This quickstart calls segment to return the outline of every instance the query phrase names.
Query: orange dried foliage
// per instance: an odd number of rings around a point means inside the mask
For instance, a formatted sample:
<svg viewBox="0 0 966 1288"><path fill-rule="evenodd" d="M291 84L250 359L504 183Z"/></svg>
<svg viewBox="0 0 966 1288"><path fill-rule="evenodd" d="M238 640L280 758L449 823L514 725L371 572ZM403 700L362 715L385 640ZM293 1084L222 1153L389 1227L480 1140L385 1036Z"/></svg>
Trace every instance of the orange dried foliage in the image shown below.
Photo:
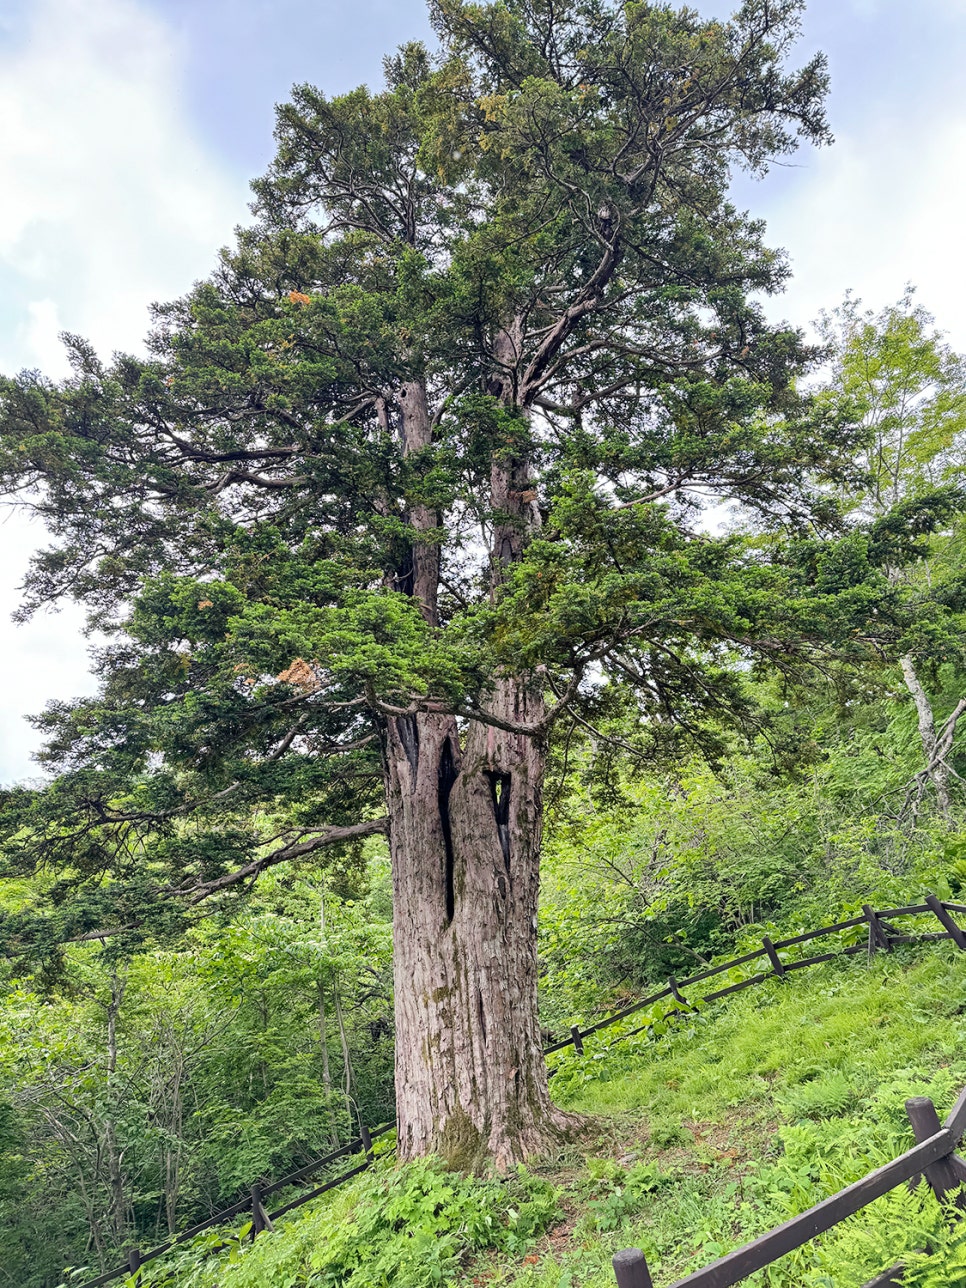
<svg viewBox="0 0 966 1288"><path fill-rule="evenodd" d="M306 693L313 692L321 686L312 666L300 657L295 659L291 665L276 677L279 682L291 684Z"/></svg>

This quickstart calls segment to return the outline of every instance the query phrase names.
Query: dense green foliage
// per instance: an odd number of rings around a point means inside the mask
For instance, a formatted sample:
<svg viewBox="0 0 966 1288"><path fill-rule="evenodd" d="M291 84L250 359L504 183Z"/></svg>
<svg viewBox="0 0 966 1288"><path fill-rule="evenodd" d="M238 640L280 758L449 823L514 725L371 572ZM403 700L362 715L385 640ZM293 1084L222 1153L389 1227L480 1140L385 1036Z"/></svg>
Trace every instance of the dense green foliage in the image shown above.
<svg viewBox="0 0 966 1288"><path fill-rule="evenodd" d="M392 884L383 833L392 831L392 732L448 719L458 753L472 730L529 739L549 756L539 950L543 1024L556 1031L772 933L819 925L862 906L966 889L966 764L955 743L966 681L963 489L966 371L911 296L875 316L850 301L823 321L824 353L767 318L756 297L781 289L787 265L727 196L734 166L761 172L803 140L826 142L823 60L789 71L799 0L746 0L730 24L661 6L582 0L433 1L438 50L409 45L386 61L384 86L331 99L304 85L279 112L277 158L256 188L255 218L205 282L158 311L148 359L102 362L81 339L69 338L75 376L58 386L34 372L0 382L0 473L5 488L39 510L56 542L32 567L24 611L72 594L106 633L96 697L45 711L44 783L6 788L0 810L0 1282L43 1288L113 1265L128 1244L149 1245L393 1113ZM949 955L841 970L671 1025L656 1011L646 1036L560 1064L553 1088L560 1104L618 1118L633 1143L617 1152L594 1141L501 1183L446 1173L432 1160L394 1172L389 1162L252 1246L237 1228L219 1260L208 1235L150 1273L183 1285L426 1288L479 1267L491 1282L543 1288L608 1284L607 1253L640 1237L670 1276L799 1210L902 1148L901 1098L926 1087L943 1103L966 1081L959 996L964 969ZM928 1242L911 1287L957 1282L966 1247L923 1197L900 1193L760 1282L843 1285ZM539 722L516 726L493 696L512 683L538 693ZM567 1246L514 1264L564 1212ZM426 798L440 819L448 807L433 783Z"/></svg>
<svg viewBox="0 0 966 1288"><path fill-rule="evenodd" d="M769 984L676 1024L658 1039L631 1039L611 1047L609 1034L589 1043L585 1057L568 1057L555 1081L561 1102L591 1114L606 1130L506 1183L462 1179L423 1163L392 1171L387 1165L292 1217L282 1230L250 1244L243 1225L227 1249L203 1263L204 1243L146 1276L148 1283L196 1288L357 1288L375 1283L410 1288L457 1282L487 1283L496 1288L614 1288L609 1258L618 1247L642 1246L660 1285L698 1267L810 1206L894 1157L913 1142L902 1104L909 1095L930 1095L943 1115L966 1082L965 967L949 945L900 952L895 958L817 968L783 984ZM909 1288L961 1288L966 1281L966 1226L950 1231L931 1193L901 1188L748 1282L752 1288L855 1288L901 1258L907 1263ZM548 1225L558 1225L551 1239L539 1238Z"/></svg>
<svg viewBox="0 0 966 1288"><path fill-rule="evenodd" d="M963 856L966 814L960 802L951 821L926 811L913 829L895 818L910 780L922 764L914 711L893 692L852 704L845 710L815 702L797 715L814 764L791 775L776 775L768 744L759 744L757 755L737 752L713 770L703 761L690 759L670 772L629 776L602 790L596 762L589 757L574 771L577 787L561 804L548 840L541 921L545 1021L567 1024L597 1008L602 993L616 1002L622 992L642 991L673 973L682 977L699 972L709 961L735 955L763 933L790 934L855 915L864 902L893 907L928 889L957 898L966 878ZM966 772L962 755L954 763ZM940 693L938 707L951 699Z"/></svg>
<svg viewBox="0 0 966 1288"><path fill-rule="evenodd" d="M136 955L127 965L92 945L71 948L60 976L9 979L0 1008L0 1101L9 1100L0 1166L0 1204L8 1219L10 1257L24 1285L53 1288L63 1265L98 1264L85 1245L89 1222L102 1228L108 1265L133 1237L147 1245L164 1238L164 1150L177 1146L182 1160L176 1215L180 1226L237 1197L258 1174L270 1178L329 1147L330 1132L348 1133L341 1050L330 990L337 970L352 1064L354 1105L369 1123L391 1114L388 891L385 861L378 849L367 856L367 882L346 875L326 897L326 943L320 942L318 878L267 874L240 921L209 920L185 945ZM588 1022L673 970L685 976L703 959L732 955L764 930L793 933L851 912L866 899L882 907L933 889L948 897L966 889L966 812L958 802L952 832L938 815L923 810L914 829L886 812L920 761L913 711L897 692L844 709L817 699L797 717L811 733L813 765L792 777L775 774L767 743L724 760L716 773L700 760L649 773L572 745L568 776L551 815L540 935L544 1023L558 1033L573 1021ZM574 1267L521 1283L584 1284L587 1265L603 1266L621 1236L641 1237L634 1216L660 1199L659 1230L647 1246L674 1248L701 1209L702 1257L787 1215L771 1190L804 1207L852 1175L838 1155L816 1172L812 1164L842 1132L839 1118L821 1142L807 1124L830 1108L856 1116L865 1106L888 1127L847 1166L883 1161L900 1137L896 1106L946 1063L937 1101L947 1102L961 1071L955 1060L961 971L946 945L912 974L870 975L857 962L818 986L801 976L787 986L780 1006L753 998L723 1004L718 1019L699 1018L682 1034L652 1014L654 1038L562 1061L553 1086L562 1103L618 1119L608 1136L638 1130L620 1115L640 1107L652 1126L630 1183L611 1165L577 1186L590 1250L570 1252ZM777 1096L768 1114L806 1119L806 1158L754 1135L748 1152L767 1149L769 1187L746 1184L750 1209L733 1228L727 1178L719 1195L690 1170L686 1181L654 1184L653 1152L681 1144L682 1122L728 1122L736 1104ZM126 1102L117 1122L122 1144L136 1147L124 1164L130 1223L112 1240L108 1186L92 1159L107 1117L105 1004L112 969L124 972L128 984L119 1019L119 1065ZM863 1264L917 1243L934 1218L900 1206L863 1246ZM51 1124L67 1095L76 1115L93 1114L99 1136L77 1154ZM256 1258L237 1254L251 1276L307 1256L308 1241L272 1247L268 1239ZM306 1231L353 1233L353 1197L304 1218ZM185 1054L181 1135L167 1119L173 1056ZM472 1247L458 1232L438 1253L445 1279ZM324 985L331 1091L325 1091L319 1043L319 984ZM835 1023L801 1043L799 1026L825 1009ZM384 1255L406 1264L408 1244L388 1240ZM180 1276L196 1265L204 1243L183 1253ZM775 1070L753 1078L746 1065L754 1055ZM940 1023L946 1044L934 1059L931 1026ZM694 1069L678 1095L670 1095L681 1067ZM589 1143L574 1152L607 1158L610 1149ZM93 1203L89 1214L80 1205L81 1181ZM861 1065L852 1061L861 1035Z"/></svg>
<svg viewBox="0 0 966 1288"><path fill-rule="evenodd" d="M118 935L54 952L34 951L37 967L8 974L0 1006L0 1197L5 1272L22 1288L53 1288L65 1265L109 1266L133 1240L147 1246L238 1197L256 1176L273 1178L393 1112L389 873L380 841L321 866L314 855L264 874L242 902L183 931L161 920L151 941ZM687 752L654 758L625 714L599 700L593 727L576 714L553 744L540 940L543 1020L551 1030L593 1018L673 971L683 976L768 931L792 932L850 914L863 902L902 902L929 887L946 896L966 889L966 811L954 776L951 815L927 798L913 816L901 808L924 758L914 706L895 669L850 665L841 658L816 685L797 672L744 679L760 728L750 744L719 727L713 761ZM703 1256L791 1211L775 1202L803 1206L851 1173L829 1141L841 1141L851 1167L885 1157L898 1139L891 1096L897 1038L891 1029L875 1064L884 1022L872 1024L867 1066L853 1075L846 1051L860 1006L860 974L851 971L834 986L838 1029L811 1058L819 1075L781 1066L789 1091L775 1112L807 1123L782 1133L783 1152L741 1184L749 1206L737 1227L729 1223L732 1192L695 1179L671 1184L649 1160L654 1149L680 1146L682 1117L715 1121L749 1096L739 1057L751 1032L764 1046L758 1002L743 1003L711 1026L702 1018L677 1037L655 1011L649 1040L562 1064L554 1086L558 1099L600 1112L647 1107L652 1141L628 1174L603 1161L577 1186L591 1250L569 1254L578 1268L598 1260L645 1202L672 1247L700 1205ZM445 1281L475 1248L519 1249L556 1208L533 1193L534 1212L519 1223L491 1193L445 1180L431 1169L391 1181L381 1177L299 1221L300 1234L231 1254L246 1284L304 1265L316 1238L342 1249L322 1270L333 1284L351 1277L360 1203L393 1283ZM955 523L929 539L904 578L936 720L941 724L960 698L958 578L962 537ZM53 945L49 907L65 903L63 872L6 879L0 894L8 922L48 927L33 948ZM859 1240L864 1264L937 1235L932 1214L898 1199L874 1239ZM668 1102L655 1079L630 1076L658 1036L700 1060L682 1104ZM867 1105L893 1127L856 1154L840 1121L825 1136L809 1123ZM905 302L861 334L868 351L900 329L937 350L927 319ZM894 1020L910 1040L911 1089L928 1071L930 1004ZM418 1252L388 1215L407 1202L444 1235L429 1257ZM917 460L939 485L956 479L956 434ZM956 997L953 966L945 956L915 977ZM520 1281L552 1285L586 1281L566 1260ZM209 1275L201 1255L216 1235L183 1251L177 1276ZM799 1015L790 997L774 1014L776 1054ZM203 830L173 830L170 844L202 844ZM739 1071L725 1080L719 1041ZM916 414L930 416L929 389L919 392ZM952 744L951 771L966 776L966 765ZM950 1073L937 1095L947 1096L958 1074ZM841 374L827 396L844 397Z"/></svg>
<svg viewBox="0 0 966 1288"><path fill-rule="evenodd" d="M284 1238L245 1243L244 1231L225 1257L200 1265L197 1250L190 1250L174 1269L175 1281L187 1288L206 1288L223 1282L226 1272L240 1288L306 1283L333 1288L351 1284L391 1284L401 1288L429 1288L455 1280L469 1254L487 1249L518 1255L560 1215L554 1188L520 1169L516 1176L502 1182L464 1178L429 1161L412 1163L399 1172L386 1167L367 1175L328 1203L298 1214ZM158 1277L164 1282L167 1268Z"/></svg>
<svg viewBox="0 0 966 1288"><path fill-rule="evenodd" d="M796 329L769 324L757 296L781 290L788 264L727 195L736 166L761 174L802 142L826 143L824 60L790 67L802 0L747 0L727 24L671 7L578 0L478 4L432 0L438 49L410 45L385 61L385 87L329 98L305 85L279 110L276 159L256 188L255 218L204 283L158 312L148 360L102 361L77 337L68 339L75 375L58 386L31 372L0 383L0 481L38 512L56 540L32 565L24 609L73 595L111 637L99 656L100 694L45 713L47 787L11 791L0 812L4 865L14 873L56 869L55 915L6 916L0 930L9 948L37 960L59 941L101 929L168 934L207 896L225 897L262 868L382 829L387 722L433 712L498 727L491 707L501 679L539 687L555 718L636 712L623 733L645 753L722 748L723 728L759 720L745 670L807 669L820 657L867 661L904 648L918 605L883 569L907 565L958 503L948 488L928 491L844 534L841 494L862 485L867 426L850 398L809 398L800 381L819 356ZM739 506L758 531L709 531L702 510L716 500Z"/></svg>
<svg viewBox="0 0 966 1288"><path fill-rule="evenodd" d="M245 915L231 923L207 922L176 948L160 948L128 958L88 946L74 948L56 979L9 979L0 1008L0 1200L4 1270L20 1288L58 1283L64 1265L116 1263L133 1234L146 1247L236 1201L258 1176L279 1177L355 1136L362 1121L373 1126L392 1117L392 1023L389 907L384 863L373 859L369 891L325 893L326 917L320 922L323 890L312 879L268 880ZM116 1002L114 1038L108 1028L111 1003Z"/></svg>
<svg viewBox="0 0 966 1288"><path fill-rule="evenodd" d="M727 1000L654 1041L627 1040L605 1054L602 1042L586 1056L587 1077L576 1060L569 1064L558 1095L567 1103L635 1125L642 1157L664 1156L664 1185L620 1222L620 1231L574 1252L574 1282L604 1286L606 1249L638 1243L658 1267L659 1283L706 1262L809 1206L911 1146L911 1135L902 1105L909 1095L930 1095L943 1115L966 1083L963 1006L964 966L946 945L915 966L910 956L815 968L784 984L769 984ZM855 1288L901 1258L915 1265L911 1285L966 1283L966 1230L947 1235L938 1204L920 1193L912 1197L902 1188L749 1283L816 1288ZM551 1288L567 1280L555 1266L539 1277L518 1280ZM930 1260L909 1255L929 1244L943 1250Z"/></svg>

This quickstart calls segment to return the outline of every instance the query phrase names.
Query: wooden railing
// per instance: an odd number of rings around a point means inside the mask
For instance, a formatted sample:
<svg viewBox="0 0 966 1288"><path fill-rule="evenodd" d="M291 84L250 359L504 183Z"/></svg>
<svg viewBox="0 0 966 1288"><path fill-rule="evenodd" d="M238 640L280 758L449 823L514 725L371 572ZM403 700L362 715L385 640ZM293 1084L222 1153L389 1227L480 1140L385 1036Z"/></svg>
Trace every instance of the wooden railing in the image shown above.
<svg viewBox="0 0 966 1288"><path fill-rule="evenodd" d="M960 950L966 951L966 931L956 923L951 913L966 914L966 905L941 901L930 893L921 904L876 911L865 904L862 915L777 941L763 936L761 947L685 979L670 978L664 988L583 1029L572 1025L569 1036L544 1048L545 1056L573 1047L576 1054L583 1055L585 1039L664 999L674 999L673 1012L686 1013L696 1004L708 1003L770 979L781 978L806 967L865 952L891 951L896 944L952 939ZM251 1212L251 1236L272 1228L273 1220L355 1177L372 1165L371 1141L395 1128L394 1121L370 1133L362 1126L358 1139L270 1184L253 1184L248 1196L145 1253L136 1248L129 1249L127 1263L86 1282L78 1288L98 1288L124 1276L136 1274L142 1266L207 1230ZM363 1152L365 1161L293 1199L272 1213L265 1211L264 1200L283 1189L302 1183L338 1159ZM868 926L866 941L848 945L839 950L792 961L779 954L804 943L861 927ZM766 957L769 969L698 997L692 990L707 980ZM943 929L938 932L909 935L892 924L896 919L925 915L936 917ZM619 1034L615 1040L622 1040L644 1031L640 1028Z"/></svg>
<svg viewBox="0 0 966 1288"><path fill-rule="evenodd" d="M964 1089L944 1124L940 1124L933 1102L922 1096L906 1101L906 1109L917 1144L905 1153L796 1217L669 1286L673 1288L729 1288L859 1212L863 1208L903 1184L917 1185L924 1176L938 1199L952 1211L963 1208L966 1195L966 1162L956 1152L966 1127L966 1093ZM618 1288L655 1288L645 1256L638 1248L620 1252L612 1259ZM864 1288L884 1288L902 1283L904 1267L899 1263L866 1284Z"/></svg>
<svg viewBox="0 0 966 1288"><path fill-rule="evenodd" d="M687 1010L694 1004L708 1003L774 978L783 978L795 971L835 959L868 952L889 951L897 944L952 939L960 951L966 951L966 931L954 921L951 912L966 913L966 905L941 901L931 893L922 903L877 911L865 904L862 914L834 924L775 941L762 937L761 947L684 979L670 978L662 989L583 1029L573 1026L569 1036L545 1048L548 1055L572 1046L578 1054L584 1054L583 1039L609 1028L636 1013L665 999L673 999L677 1010ZM849 945L842 949L795 960L785 960L780 953L801 944L864 926L869 929L865 941ZM727 986L698 996L692 990L708 980L762 958L767 959L769 968ZM890 924L897 919L922 915L934 916L942 927L942 931L920 934L907 933ZM638 1029L620 1035L621 1040L643 1031Z"/></svg>
<svg viewBox="0 0 966 1288"><path fill-rule="evenodd" d="M136 1274L143 1266L207 1230L226 1223L244 1214L251 1214L251 1235L253 1239L262 1231L271 1230L275 1220L326 1192L352 1179L369 1168L373 1160L373 1141L393 1130L396 1124L390 1123L372 1131L363 1126L360 1130L360 1136L338 1149L269 1184L252 1184L249 1196L182 1232L157 1247L145 1252L135 1247L128 1251L126 1263L84 1283L80 1288L100 1288L118 1278ZM361 1152L365 1155L363 1162L301 1194L270 1213L265 1210L265 1200L284 1189L302 1183L332 1163Z"/></svg>

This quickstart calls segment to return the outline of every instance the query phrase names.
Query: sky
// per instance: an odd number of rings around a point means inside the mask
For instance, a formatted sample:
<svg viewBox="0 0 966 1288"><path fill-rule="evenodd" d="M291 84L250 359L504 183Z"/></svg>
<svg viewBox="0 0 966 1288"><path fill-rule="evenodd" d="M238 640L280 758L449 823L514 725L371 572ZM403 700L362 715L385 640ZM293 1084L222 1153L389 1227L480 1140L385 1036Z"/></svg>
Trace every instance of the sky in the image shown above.
<svg viewBox="0 0 966 1288"><path fill-rule="evenodd" d="M176 297L211 269L217 251L248 218L248 181L265 170L272 156L273 109L296 83L311 82L330 94L381 81L381 57L407 38L432 38L421 0L58 0L4 0L0 25L0 372L36 367L55 379L66 373L59 334L65 330L88 337L102 354L140 351L151 301ZM825 50L833 80L829 108L836 143L829 149L802 152L758 183L739 176L734 199L767 221L770 242L788 250L795 278L769 312L804 326L851 290L876 309L895 301L910 282L955 347L966 351L966 297L962 231L966 199L966 97L960 88L966 59L966 0L809 0L798 57ZM94 691L81 612L71 606L16 627L10 619L31 550L45 543L44 531L20 512L3 510L0 524L0 784L37 776L31 755L39 740L24 718L47 703ZM724 16L735 6L725 0L690 0L707 16Z"/></svg>

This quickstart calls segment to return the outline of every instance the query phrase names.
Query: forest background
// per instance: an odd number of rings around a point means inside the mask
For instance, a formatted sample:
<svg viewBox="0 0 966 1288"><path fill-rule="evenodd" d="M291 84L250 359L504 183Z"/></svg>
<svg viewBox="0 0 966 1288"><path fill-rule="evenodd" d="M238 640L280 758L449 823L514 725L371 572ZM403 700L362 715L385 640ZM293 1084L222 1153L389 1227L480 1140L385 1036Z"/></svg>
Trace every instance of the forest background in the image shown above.
<svg viewBox="0 0 966 1288"><path fill-rule="evenodd" d="M135 954L96 942L13 966L3 1008L4 1145L0 1197L13 1255L11 1282L51 1284L66 1263L111 1261L121 1246L183 1224L237 1193L254 1174L277 1174L391 1112L390 896L386 858L378 841L369 841L332 864L271 874L230 917L208 916L182 941L158 939ZM966 873L955 733L961 712L960 529L947 513L900 578L918 606L916 649L876 666L831 665L822 681L797 688L794 677L755 676L756 696L770 716L750 742L722 729L703 753L640 758L614 716L602 735L576 725L553 748L541 938L543 1021L552 1030L621 1000L654 979L740 947L743 937L780 925L787 930L927 885L942 894L958 892ZM839 498L846 510L867 521L960 482L965 391L961 363L908 295L895 308L869 317L849 301L823 324L831 362L815 379L829 400L844 400L872 432L860 465L868 481ZM18 915L47 893L43 879L6 881L4 909Z"/></svg>

